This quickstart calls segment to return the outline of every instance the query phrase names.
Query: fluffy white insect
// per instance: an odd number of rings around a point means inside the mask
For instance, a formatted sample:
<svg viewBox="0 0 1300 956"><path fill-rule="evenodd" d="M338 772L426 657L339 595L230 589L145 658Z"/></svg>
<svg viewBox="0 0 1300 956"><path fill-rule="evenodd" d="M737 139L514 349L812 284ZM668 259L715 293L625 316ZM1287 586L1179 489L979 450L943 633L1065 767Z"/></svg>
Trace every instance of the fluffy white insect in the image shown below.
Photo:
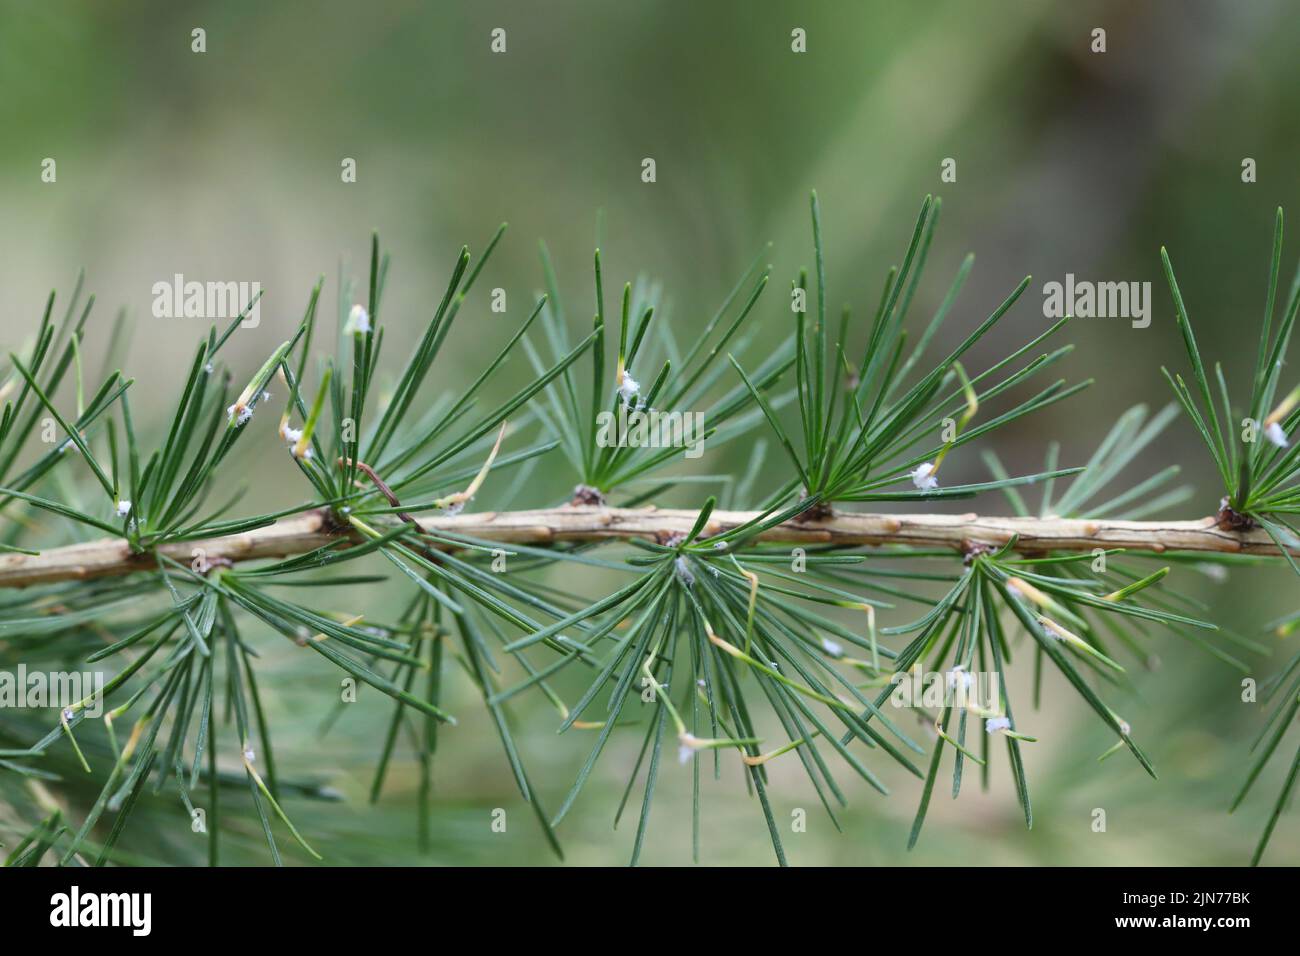
<svg viewBox="0 0 1300 956"><path fill-rule="evenodd" d="M1274 422L1267 425L1264 431L1265 436L1271 443L1280 448L1284 448L1288 447L1288 436L1278 423Z"/></svg>
<svg viewBox="0 0 1300 956"><path fill-rule="evenodd" d="M364 334L371 331L370 318L367 311L363 306L356 304L351 309L343 331L347 334Z"/></svg>
<svg viewBox="0 0 1300 956"><path fill-rule="evenodd" d="M679 762L683 764L687 763L696 752L700 749L701 741L692 734L688 732L684 732L678 735L679 744L680 744L678 752Z"/></svg>
<svg viewBox="0 0 1300 956"><path fill-rule="evenodd" d="M631 406L634 398L640 394L640 385L631 375L629 370L624 369L621 376L618 387L618 391L624 405Z"/></svg>
<svg viewBox="0 0 1300 956"><path fill-rule="evenodd" d="M1055 622L1047 618L1040 616L1040 622L1043 626L1042 629L1044 634L1051 639L1060 642L1065 641L1067 636L1063 629Z"/></svg>
<svg viewBox="0 0 1300 956"><path fill-rule="evenodd" d="M1221 565L1210 564L1198 565L1198 569L1209 578L1217 583L1221 583L1227 580L1229 576L1227 569Z"/></svg>
<svg viewBox="0 0 1300 956"><path fill-rule="evenodd" d="M948 688L955 691L959 684L967 691L973 689L974 679L974 674L966 671L963 665L957 665L946 673L946 683Z"/></svg>
<svg viewBox="0 0 1300 956"><path fill-rule="evenodd" d="M909 474L916 489L924 491L932 490L938 487L938 479L932 475L935 469L931 462L924 462Z"/></svg>
<svg viewBox="0 0 1300 956"><path fill-rule="evenodd" d="M693 587L695 581L695 577L685 557L680 556L675 559L674 565L676 572L683 583L688 588Z"/></svg>
<svg viewBox="0 0 1300 956"><path fill-rule="evenodd" d="M996 732L1010 729L1011 725L1010 719L1004 716L986 719L985 732L991 734Z"/></svg>
<svg viewBox="0 0 1300 956"><path fill-rule="evenodd" d="M251 406L238 402L226 408L228 416L238 427L246 424L253 416L253 409Z"/></svg>
<svg viewBox="0 0 1300 956"><path fill-rule="evenodd" d="M117 517L125 517L130 511L133 503L129 500L119 500L116 504L115 510Z"/></svg>

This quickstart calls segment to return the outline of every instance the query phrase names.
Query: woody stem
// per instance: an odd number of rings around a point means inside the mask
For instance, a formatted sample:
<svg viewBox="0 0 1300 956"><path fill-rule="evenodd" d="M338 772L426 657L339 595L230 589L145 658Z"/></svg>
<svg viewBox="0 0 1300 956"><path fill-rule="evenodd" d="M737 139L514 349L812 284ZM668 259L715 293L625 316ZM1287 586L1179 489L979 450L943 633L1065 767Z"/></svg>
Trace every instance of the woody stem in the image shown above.
<svg viewBox="0 0 1300 956"><path fill-rule="evenodd" d="M1228 554L1279 555L1280 551L1263 529L1225 530L1214 517L1179 521L1127 521L963 515L892 515L834 512L809 520L792 520L763 531L758 540L796 545L859 546L899 545L948 548L961 555L977 547L1001 547L1014 538L1018 552L1077 552L1118 548L1151 554L1171 551ZM415 518L421 529L492 542L543 545L555 543L637 538L659 540L690 532L698 515L696 511L568 505L551 509L471 513ZM224 537L158 544L152 551L186 564L199 555L210 565L300 554L351 536L352 531L338 526L322 508L282 520L265 527ZM51 549L36 555L0 554L0 587L17 587L126 574L158 567L150 553L133 553L125 539L110 538ZM718 534L755 519L755 512L714 511L703 535Z"/></svg>

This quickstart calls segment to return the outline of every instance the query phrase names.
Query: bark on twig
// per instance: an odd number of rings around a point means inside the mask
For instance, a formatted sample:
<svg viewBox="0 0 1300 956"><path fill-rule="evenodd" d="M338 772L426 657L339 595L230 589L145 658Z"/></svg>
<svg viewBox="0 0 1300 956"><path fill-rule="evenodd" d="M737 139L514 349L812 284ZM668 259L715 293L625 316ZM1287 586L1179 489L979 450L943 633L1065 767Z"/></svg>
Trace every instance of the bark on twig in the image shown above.
<svg viewBox="0 0 1300 956"><path fill-rule="evenodd" d="M1148 553L1171 551L1268 555L1281 553L1263 529L1236 531L1222 529L1214 517L1180 521L1126 521L945 515L891 515L835 512L825 519L789 521L764 532L760 540L794 544L850 546L893 544L953 549L956 554L967 554L974 546L997 547L1018 536L1017 549L1027 553L1121 548ZM417 518L421 528L495 542L544 545L556 542L638 538L656 540L691 531L698 514L694 511L647 508L563 507L539 510L471 513ZM190 564L197 548L210 565L300 554L349 535L321 511L314 511L248 532L219 538L162 544L155 550L179 562ZM16 587L127 574L157 567L153 554L133 554L122 539L106 539L48 550L38 555L0 554L0 587ZM717 534L755 518L753 512L713 512L705 535Z"/></svg>

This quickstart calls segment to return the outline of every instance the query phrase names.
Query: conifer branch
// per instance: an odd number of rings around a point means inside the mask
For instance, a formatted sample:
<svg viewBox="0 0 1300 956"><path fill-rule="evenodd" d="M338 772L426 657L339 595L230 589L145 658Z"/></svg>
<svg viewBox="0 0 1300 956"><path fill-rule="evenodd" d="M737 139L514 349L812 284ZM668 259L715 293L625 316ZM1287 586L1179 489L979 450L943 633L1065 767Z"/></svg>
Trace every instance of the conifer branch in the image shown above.
<svg viewBox="0 0 1300 956"><path fill-rule="evenodd" d="M633 864L643 845L662 752L691 765L696 860L704 756L743 766L784 864L781 830L769 805L765 764L800 762L837 829L834 804L846 801L825 758L833 749L850 770L883 794L889 789L872 767L888 761L924 781L907 845L919 838L948 748L954 797L973 766L987 768L993 742L1005 742L1008 769L1028 827L1035 818L1022 747L1052 737L1034 715L1045 679L1056 673L1077 694L1112 742L1098 759L1125 751L1153 778L1155 767L1118 708L1127 660L1150 663L1154 625L1245 675L1270 648L1201 617L1208 603L1181 591L1171 565L1196 563L1207 579L1222 579L1225 565L1285 559L1300 574L1300 385L1284 394L1285 355L1300 312L1299 273L1277 323L1272 322L1279 269L1282 217L1277 219L1266 318L1249 399L1235 403L1218 364L1206 363L1167 258L1163 259L1191 370L1166 372L1177 402L1157 412L1136 404L1120 418L1081 466L1049 442L1040 472L1012 473L989 445L989 435L1078 393L1089 383L1041 377L1071 351L1048 344L1068 319L977 364L971 350L1010 310L1031 283L1027 277L961 340L939 332L970 267L970 257L914 345L904 330L940 204L925 198L900 266L888 271L874 317L864 324L828 317L820 205L812 196L815 280L802 270L791 284L792 336L774 349L753 349L755 308L771 276L763 251L713 316L680 348L654 285L625 283L615 316L607 313L601 257L593 257L596 295L592 330L575 344L544 250L546 293L468 388L430 398L438 354L505 226L476 260L462 247L440 303L392 386L380 363L388 259L373 236L364 305L341 283L334 354L312 355L321 285L314 287L301 323L251 377L234 373L219 355L243 316L199 343L168 428L137 433L128 387L118 371L87 391L81 364L76 292L61 323L50 297L36 337L0 376L0 664L60 670L74 659L112 673L101 691L54 704L56 713L0 722L0 801L42 775L62 784L88 810L74 834L50 814L7 859L35 863L52 847L65 863L94 841L115 809L100 861L108 856L147 777L153 796L175 783L180 805L206 805L209 863L217 863L222 782L216 753L239 748L233 779L247 786L273 861L281 862L275 830L320 858L290 818L255 661L266 629L324 658L354 682L365 683L395 704L370 797L376 800L393 756L408 736L419 758L421 847L426 848L438 727L455 725L443 664L454 655L490 713L521 795L561 858L556 829L575 805L611 736L643 735L624 799L645 779ZM557 809L529 777L506 705L527 692L541 693L554 710L557 731L592 731L591 752ZM283 401L276 433L291 467L312 487L297 508L236 514L231 451L271 437L262 408ZM1148 449L1181 412L1200 436L1225 485L1215 515L1184 521L1149 520L1185 503L1197 492L1174 484L1179 465L1140 472ZM1300 655L1291 658L1264 696L1276 702L1240 804L1300 712ZM396 570L411 595L402 607L333 607L339 586L376 584ZM752 447L745 470L723 474L675 473L672 464L742 438ZM948 463L979 444L989 480L954 484ZM1007 674L1032 651L1034 709L1013 702ZM940 679L938 701L895 694L895 677L923 672ZM516 359L507 399L484 388L519 347L533 374L519 377ZM515 510L541 487L574 487L569 505ZM696 481L720 490L685 510L657 508ZM1300 774L1299 754L1254 858L1258 862ZM977 507L1013 515L908 513L978 498ZM665 427L613 431L633 413L667 416ZM41 551L53 530L106 537ZM111 724L138 706L133 732L123 748ZM928 744L912 739L910 714L934 730ZM640 700L662 708L649 720L628 719ZM67 438L50 448L44 416ZM539 485L530 476L540 462L555 480ZM888 507L901 513L857 513L847 508Z"/></svg>

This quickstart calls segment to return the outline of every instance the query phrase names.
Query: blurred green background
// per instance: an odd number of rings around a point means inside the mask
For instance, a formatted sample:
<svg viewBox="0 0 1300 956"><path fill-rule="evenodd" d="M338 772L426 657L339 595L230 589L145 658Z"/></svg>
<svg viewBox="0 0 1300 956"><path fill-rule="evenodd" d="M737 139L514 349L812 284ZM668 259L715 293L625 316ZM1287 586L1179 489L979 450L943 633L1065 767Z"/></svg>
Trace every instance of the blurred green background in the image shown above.
<svg viewBox="0 0 1300 956"><path fill-rule="evenodd" d="M1065 278L1152 282L1155 319L1141 331L1118 319L1077 319L1065 335L1078 346L1063 372L1097 386L996 436L996 449L1012 468L1035 468L1049 439L1063 442L1063 464L1080 464L1125 407L1170 400L1158 368L1185 364L1157 254L1167 244L1205 354L1221 358L1230 381L1246 382L1263 306L1274 207L1300 214L1300 61L1294 7L1280 2L825 2L415 3L0 3L0 341L14 348L27 338L52 287L66 294L80 266L99 301L88 344L101 352L119 306L135 325L125 371L137 378L135 409L171 398L205 322L151 316L152 283L172 277L257 281L266 289L260 327L237 335L229 360L250 371L294 326L318 275L362 275L372 227L395 254L385 299L390 369L427 323L461 243L478 252L501 220L511 227L435 373L442 388L464 386L511 331L542 284L536 241L549 243L576 332L590 308L597 223L610 287L643 273L663 281L679 337L687 341L769 240L775 281L759 312L763 340L774 345L791 330L781 288L811 257L807 194L816 187L823 203L831 301L873 307L886 269L900 257L923 196L941 194L944 214L914 315L932 312L966 251L978 257L947 334L972 328L1028 273L1036 280L974 364L1043 330L1042 283ZM773 764L775 812L809 809L808 832L785 836L794 864L1210 864L1246 862L1280 783L1281 757L1240 812L1224 813L1264 714L1239 700L1239 675L1172 637L1158 638L1159 668L1138 675L1139 696L1121 703L1163 776L1154 782L1123 757L1095 763L1110 741L1059 680L1050 680L1027 759L1037 824L1026 834L1003 763L994 766L992 792L948 800L942 778L919 848L903 849L921 782L885 772L896 792L885 800L842 773L853 802L836 835L795 761ZM463 722L443 735L436 774L433 854L414 851L414 765L403 754L377 807L365 795L389 705L370 693L323 739L314 731L336 697L337 673L257 631L284 775L323 780L347 796L341 805L291 801L290 814L330 863L549 863L551 858L515 789L487 715L461 680L450 705ZM621 863L630 851L636 804L617 832L610 823L640 740L633 734L612 744L560 834L572 863ZM703 843L705 863L771 863L763 818L732 764L708 790ZM1187 587L1215 605L1213 619L1249 635L1300 604L1295 576L1273 570ZM555 715L539 698L515 709L532 778L556 807L588 751L581 734L554 737ZM689 775L670 760L659 785L645 863L689 861ZM1211 513L1221 492L1189 425L1180 420L1142 470L1179 462L1198 493L1182 518ZM285 460L253 455L242 460L259 505L291 505L307 494ZM203 847L177 804L175 832L135 835L168 861L201 860ZM331 607L389 615L407 592L395 581L382 588L328 595ZM1267 863L1300 863L1300 819L1292 812L1277 829ZM246 806L229 859L264 860L256 820ZM560 501L567 493L564 469L540 474L529 505ZM976 453L946 464L953 480L985 477ZM705 455L709 472L741 467L743 448ZM1275 639L1273 661L1255 660L1261 678L1296 644ZM511 311L489 312L487 288L506 288ZM490 832L491 808L508 809L507 833ZM1108 833L1091 832L1091 808L1108 809ZM507 53L490 52L490 30L506 29ZM342 158L357 160L357 183L340 182ZM656 159L657 183L641 183L642 158ZM190 52L193 28L206 29L207 53ZM807 53L790 52L793 28L807 31ZM1095 27L1107 30L1107 52L1089 51ZM40 181L45 157L57 160L57 183ZM1256 160L1259 182L1241 182L1244 158ZM939 181L944 159L956 160L956 183Z"/></svg>

